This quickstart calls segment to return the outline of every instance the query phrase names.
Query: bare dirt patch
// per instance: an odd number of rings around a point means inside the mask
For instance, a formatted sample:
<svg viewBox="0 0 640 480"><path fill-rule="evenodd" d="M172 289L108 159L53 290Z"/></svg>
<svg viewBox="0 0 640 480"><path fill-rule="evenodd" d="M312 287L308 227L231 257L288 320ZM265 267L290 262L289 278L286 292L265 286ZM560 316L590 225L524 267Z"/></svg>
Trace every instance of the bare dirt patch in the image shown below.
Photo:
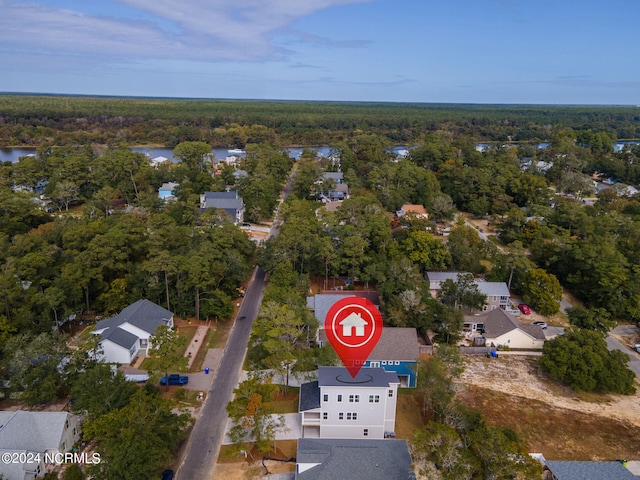
<svg viewBox="0 0 640 480"><path fill-rule="evenodd" d="M621 458L640 459L640 392L630 396L616 395L580 394L551 380L539 369L537 358L503 357L498 359L470 358L461 379L462 388L461 401L480 410L490 424L511 427L519 433L531 451L537 451L552 459L596 460Z"/></svg>
<svg viewBox="0 0 640 480"><path fill-rule="evenodd" d="M297 440L283 440L275 442L275 449L262 455L252 443L250 446L252 447L245 460L242 455L234 452L234 446L223 446L218 457L218 462L214 468L212 479L239 480L244 480L261 478L266 475L265 466L270 474L293 472L295 471L295 462L282 462L270 460L266 460L263 468L262 461L262 457L271 457L285 460L296 457Z"/></svg>

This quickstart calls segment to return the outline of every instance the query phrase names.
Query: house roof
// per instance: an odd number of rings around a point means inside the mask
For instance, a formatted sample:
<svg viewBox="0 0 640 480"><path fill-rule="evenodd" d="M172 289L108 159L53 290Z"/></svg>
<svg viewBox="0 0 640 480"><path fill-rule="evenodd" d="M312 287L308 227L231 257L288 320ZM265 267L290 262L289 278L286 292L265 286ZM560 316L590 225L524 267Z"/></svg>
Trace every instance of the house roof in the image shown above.
<svg viewBox="0 0 640 480"><path fill-rule="evenodd" d="M634 475L618 461L600 462L578 461L547 461L546 464L553 474L553 478L559 480L582 480L586 479L593 480L610 480L614 479L619 480L627 480L639 479L640 477Z"/></svg>
<svg viewBox="0 0 640 480"><path fill-rule="evenodd" d="M244 206L242 198L238 196L237 191L231 191L227 192L205 192L202 196L201 206L204 208L215 208L227 210L230 214L238 210L242 210Z"/></svg>
<svg viewBox="0 0 640 480"><path fill-rule="evenodd" d="M392 372L388 372L381 368L361 368L356 377L354 379L345 367L319 367L318 372L318 383L319 387L332 386L369 387L387 387L391 384L396 383L400 383L396 374Z"/></svg>
<svg viewBox="0 0 640 480"><path fill-rule="evenodd" d="M518 329L537 340L545 340L545 336L541 327L537 325L525 324L521 322L513 316L498 308L482 315L469 316L465 316L465 321L470 321L475 323L484 322L485 338L496 338L514 330Z"/></svg>
<svg viewBox="0 0 640 480"><path fill-rule="evenodd" d="M125 323L128 323L149 333L154 334L159 326L167 323L173 317L173 313L162 307L146 299L140 299L124 309L116 316L101 321L96 324L96 331L107 329L113 329ZM106 332L103 335L104 338Z"/></svg>
<svg viewBox="0 0 640 480"><path fill-rule="evenodd" d="M328 293L318 294L307 298L307 306L314 311L315 315L319 322L323 325L327 314L332 305L339 300L348 297L358 297L365 298L371 301L374 305L379 306L380 302L379 298L376 292L372 291L348 291L341 293Z"/></svg>
<svg viewBox="0 0 640 480"><path fill-rule="evenodd" d="M488 282L481 280L475 280L476 285L478 286L478 290L483 294L487 296L503 296L510 297L510 292L508 287L505 282Z"/></svg>
<svg viewBox="0 0 640 480"><path fill-rule="evenodd" d="M424 206L419 204L405 204L401 207L405 214L409 213L413 213L419 215L423 215L427 214L427 212Z"/></svg>
<svg viewBox="0 0 640 480"><path fill-rule="evenodd" d="M297 480L333 480L339 478L348 478L352 480L404 480L415 479L415 475L411 469L412 460L405 440L355 439L330 439L302 438L298 441L296 458L298 464L318 464L296 475Z"/></svg>
<svg viewBox="0 0 640 480"><path fill-rule="evenodd" d="M322 176L326 179L332 179L336 181L338 183L342 181L343 179L343 173L341 172L324 172Z"/></svg>
<svg viewBox="0 0 640 480"><path fill-rule="evenodd" d="M58 449L65 428L65 424L70 414L66 412L30 412L17 410L9 412L5 411L0 411L0 448L11 450L27 450L37 452L44 452L49 449Z"/></svg>
<svg viewBox="0 0 640 480"><path fill-rule="evenodd" d="M467 274L467 272L426 272L426 276L430 284L430 290L441 289L440 285L449 279L457 282L459 274Z"/></svg>
<svg viewBox="0 0 640 480"><path fill-rule="evenodd" d="M135 345L139 338L135 335L119 327L107 329L102 335L102 342L107 340L116 344L128 350Z"/></svg>
<svg viewBox="0 0 640 480"><path fill-rule="evenodd" d="M305 383L301 384L299 394L299 412L315 409L320 407L320 392L319 388L318 381L312 381Z"/></svg>
<svg viewBox="0 0 640 480"><path fill-rule="evenodd" d="M415 328L405 328L383 327L380 339L368 357L369 360L392 360L415 361L419 358L419 344L417 338L417 332Z"/></svg>
<svg viewBox="0 0 640 480"><path fill-rule="evenodd" d="M178 185L179 187L179 183L173 182L166 182L162 184L159 189L161 191L173 191Z"/></svg>

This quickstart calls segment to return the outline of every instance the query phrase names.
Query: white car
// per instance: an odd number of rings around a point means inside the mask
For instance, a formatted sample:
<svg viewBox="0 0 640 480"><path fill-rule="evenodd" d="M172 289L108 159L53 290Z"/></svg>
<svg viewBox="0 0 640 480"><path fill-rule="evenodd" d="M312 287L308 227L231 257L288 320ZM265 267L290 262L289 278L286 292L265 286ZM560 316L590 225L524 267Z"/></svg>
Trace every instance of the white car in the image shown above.
<svg viewBox="0 0 640 480"><path fill-rule="evenodd" d="M547 328L547 323L542 321L535 321L530 324L535 325L536 325L540 326L543 330Z"/></svg>

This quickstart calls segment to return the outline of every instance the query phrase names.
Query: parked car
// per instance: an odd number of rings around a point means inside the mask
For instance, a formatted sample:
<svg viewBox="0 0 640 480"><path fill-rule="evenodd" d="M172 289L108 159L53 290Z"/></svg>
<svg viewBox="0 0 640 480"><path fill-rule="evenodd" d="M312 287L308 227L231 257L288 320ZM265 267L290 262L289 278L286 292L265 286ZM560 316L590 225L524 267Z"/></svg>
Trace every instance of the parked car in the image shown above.
<svg viewBox="0 0 640 480"><path fill-rule="evenodd" d="M518 308L523 314L527 314L527 315L531 313L531 311L528 305L526 304L520 304L519 303Z"/></svg>
<svg viewBox="0 0 640 480"><path fill-rule="evenodd" d="M162 480L173 480L175 476L175 474L173 470L167 469L162 474Z"/></svg>
<svg viewBox="0 0 640 480"><path fill-rule="evenodd" d="M542 321L535 321L530 324L535 325L536 325L540 326L543 330L547 328L547 323Z"/></svg>
<svg viewBox="0 0 640 480"><path fill-rule="evenodd" d="M188 376L184 375L175 374L171 374L168 376L168 384L171 385L184 385L188 383ZM163 385L167 385L167 377L163 376L160 380L160 384Z"/></svg>
<svg viewBox="0 0 640 480"><path fill-rule="evenodd" d="M640 344L635 344L633 348L637 353L640 353Z"/></svg>

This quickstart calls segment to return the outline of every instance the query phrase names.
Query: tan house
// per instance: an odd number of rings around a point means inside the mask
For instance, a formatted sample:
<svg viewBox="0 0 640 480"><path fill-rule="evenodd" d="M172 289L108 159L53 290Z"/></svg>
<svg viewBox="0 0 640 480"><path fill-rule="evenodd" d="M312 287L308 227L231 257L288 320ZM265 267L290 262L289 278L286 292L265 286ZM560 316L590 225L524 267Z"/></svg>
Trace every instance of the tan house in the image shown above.
<svg viewBox="0 0 640 480"><path fill-rule="evenodd" d="M466 316L464 321L465 329L469 331L471 335L481 335L485 340L485 346L498 348L505 347L511 349L542 350L546 338L544 332L540 326L522 323L514 316L498 308L485 314L479 315Z"/></svg>

